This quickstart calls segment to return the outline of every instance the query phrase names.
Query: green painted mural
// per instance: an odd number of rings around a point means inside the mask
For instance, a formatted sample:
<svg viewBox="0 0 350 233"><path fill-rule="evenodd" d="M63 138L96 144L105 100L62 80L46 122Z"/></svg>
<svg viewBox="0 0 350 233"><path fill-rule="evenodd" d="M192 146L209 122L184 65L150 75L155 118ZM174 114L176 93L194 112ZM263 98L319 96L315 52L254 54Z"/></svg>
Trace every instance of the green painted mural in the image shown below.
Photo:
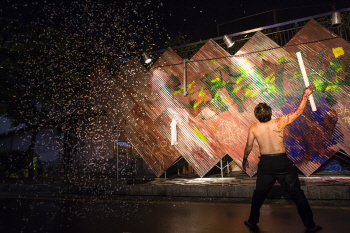
<svg viewBox="0 0 350 233"><path fill-rule="evenodd" d="M231 55L211 39L193 56L187 65L187 86L188 96L184 96L182 60L170 47L152 67L149 72L136 60L130 61L117 77L112 77L115 87L101 88L97 95L109 95L108 102L103 106L127 133L128 138L158 177L181 156L189 163L198 174L202 177L227 154L241 166L249 126L257 121L253 115L254 108L258 103L265 102L272 107L274 118L289 113L295 110L305 87L295 53L301 51L309 79L315 88L314 96L318 111L312 112L309 106L301 116L286 129L286 146L288 155L305 175L309 176L340 149L350 152L350 58L350 45L342 39L313 20L311 20L283 48L258 31L235 55ZM255 174L259 160L259 150L256 143L248 160L249 165L246 171L250 176ZM171 146L170 123L174 118L178 123L178 145ZM131 107L121 108L122 104L126 105Z"/></svg>

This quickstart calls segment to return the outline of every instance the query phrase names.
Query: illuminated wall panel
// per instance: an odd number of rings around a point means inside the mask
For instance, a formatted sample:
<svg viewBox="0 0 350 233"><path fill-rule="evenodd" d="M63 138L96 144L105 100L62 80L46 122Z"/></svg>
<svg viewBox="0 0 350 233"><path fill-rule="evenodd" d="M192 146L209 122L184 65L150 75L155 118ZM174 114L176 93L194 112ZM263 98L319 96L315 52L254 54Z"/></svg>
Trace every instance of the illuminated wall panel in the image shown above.
<svg viewBox="0 0 350 233"><path fill-rule="evenodd" d="M350 152L350 65L350 45L345 41L316 22L312 18L287 44L284 48L294 56L296 52L301 51L309 79L315 88L314 96L318 111L314 112L308 107L301 118L291 125L291 128L286 137L286 145L290 153L294 155L294 159L298 168L306 175L310 175L340 149Z"/></svg>
<svg viewBox="0 0 350 233"><path fill-rule="evenodd" d="M98 105L106 109L125 132L127 137L158 177L182 155L201 177L205 174L227 154L241 165L249 127L257 121L254 116L254 107L262 101L272 106L273 118L293 112L297 107L305 87L295 53L301 51L310 81L315 87L314 96L318 110L312 113L308 103L303 115L285 129L285 142L288 155L305 175L309 176L334 154L340 147L349 153L350 133L350 91L349 44L314 21L310 21L286 46L281 47L259 31L234 55L229 54L211 39L199 50L187 64L187 97L183 96L183 60L169 47L148 71L134 58L125 65L116 79L102 78L94 83L96 93L100 95ZM259 160L259 149L256 141L253 150L248 160L247 174L251 176L256 173ZM178 133L178 145L171 146L170 122L176 118Z"/></svg>

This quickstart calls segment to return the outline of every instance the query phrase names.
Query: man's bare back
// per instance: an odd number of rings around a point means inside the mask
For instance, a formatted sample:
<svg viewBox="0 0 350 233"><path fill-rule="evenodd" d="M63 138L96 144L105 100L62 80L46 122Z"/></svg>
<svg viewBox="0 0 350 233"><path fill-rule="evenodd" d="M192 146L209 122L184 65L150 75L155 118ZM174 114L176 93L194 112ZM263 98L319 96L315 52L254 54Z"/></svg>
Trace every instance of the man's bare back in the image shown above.
<svg viewBox="0 0 350 233"><path fill-rule="evenodd" d="M270 154L285 153L286 151L284 144L284 134L285 124L282 117L280 117L276 119L273 119L265 123L258 122L258 123L253 124L250 128L251 133L253 134L257 141L259 145L260 154Z"/></svg>
<svg viewBox="0 0 350 233"><path fill-rule="evenodd" d="M307 87L309 88L305 88L302 98L297 109L293 112L289 114L281 116L276 119L272 119L266 122L259 122L252 125L249 130L248 135L246 147L244 153L244 159L246 160L248 156L252 149L254 140L256 139L259 145L260 154L272 154L285 153L286 151L284 144L284 131L286 126L290 124L301 115L304 110L307 101L307 97L312 93L312 86Z"/></svg>

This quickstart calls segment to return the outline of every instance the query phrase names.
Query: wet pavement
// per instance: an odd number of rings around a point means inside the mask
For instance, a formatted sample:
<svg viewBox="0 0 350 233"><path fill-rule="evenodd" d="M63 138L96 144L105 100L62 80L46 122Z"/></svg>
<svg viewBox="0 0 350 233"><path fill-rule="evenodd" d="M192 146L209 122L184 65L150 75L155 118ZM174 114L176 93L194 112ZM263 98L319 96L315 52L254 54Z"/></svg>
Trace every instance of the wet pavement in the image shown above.
<svg viewBox="0 0 350 233"><path fill-rule="evenodd" d="M242 172L232 172L222 178L216 175L209 177L199 178L196 174L186 175L176 175L169 178L143 177L129 177L125 178L105 177L91 177L83 176L65 177L54 179L40 179L25 183L19 181L11 182L5 181L0 184L0 196L16 195L25 196L29 196L45 194L57 195L66 194L89 195L131 196L156 196L179 197L207 197L218 198L222 197L231 198L251 198L253 192L255 187L256 177L250 177L246 174ZM324 199L329 200L350 200L350 172L335 172L331 173L318 173L308 177L300 176L300 182L307 198L311 199L320 200ZM268 198L277 198L286 197L287 195L277 181Z"/></svg>
<svg viewBox="0 0 350 233"><path fill-rule="evenodd" d="M118 199L105 199L92 196L63 196L53 198L49 196L45 197L9 198L0 197L0 232L46 232L59 233L66 232L83 233L108 232L119 233L156 232L178 233L182 232L197 233L235 232L244 233L252 232L242 223L248 218L250 207L250 202L246 200L241 202L228 199L172 198L164 198L148 197L133 199L124 198ZM290 203L284 204L267 200L261 211L261 221L258 225L261 233L301 233L305 231L294 205ZM323 226L321 233L349 232L350 226L350 201L320 201L316 202L310 201L313 210L316 223Z"/></svg>
<svg viewBox="0 0 350 233"><path fill-rule="evenodd" d="M110 232L116 233L155 232L183 233L252 232L242 223L248 218L251 198L255 185L256 177L250 177L241 172L233 172L223 177L215 176L200 178L194 174L173 176L169 178L141 177L116 178L110 177L62 177L54 179L39 179L29 182L24 182L17 180L11 180L0 182L0 233L19 232L79 233ZM350 232L350 172L333 173L317 173L309 177L300 176L301 185L313 209L316 223L323 226L321 233ZM305 231L294 205L286 196L277 183L272 190L261 211L260 230L254 232L271 233L292 233Z"/></svg>

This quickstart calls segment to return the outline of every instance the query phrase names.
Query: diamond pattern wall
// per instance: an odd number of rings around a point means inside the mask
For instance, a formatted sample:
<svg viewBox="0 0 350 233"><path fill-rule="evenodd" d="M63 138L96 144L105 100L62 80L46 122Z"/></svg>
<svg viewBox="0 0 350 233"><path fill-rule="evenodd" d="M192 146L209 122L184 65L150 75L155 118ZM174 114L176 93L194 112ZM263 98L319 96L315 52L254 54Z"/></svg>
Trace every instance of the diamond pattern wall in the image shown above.
<svg viewBox="0 0 350 233"><path fill-rule="evenodd" d="M292 112L296 109L305 87L295 53L301 51L310 81L315 87L314 96L318 110L312 113L309 103L303 114L285 130L285 143L288 155L305 175L309 176L315 171L339 149L349 152L350 134L350 72L349 59L350 45L312 19L285 46L281 47L259 31L234 55L229 54L211 39L197 52L187 64L187 96L183 96L183 59L169 48L153 65L148 72L139 61L133 59L127 63L115 78L103 71L97 72L91 78L98 101L97 105L108 112L118 126L124 130L128 139L158 177L163 174L181 155L201 177L211 169L227 154L241 166L249 126L257 121L253 114L256 104L264 102L272 106L274 118ZM256 142L248 160L247 174L253 176L256 172L259 159L259 148ZM177 121L178 145L171 145L170 124L173 118Z"/></svg>

